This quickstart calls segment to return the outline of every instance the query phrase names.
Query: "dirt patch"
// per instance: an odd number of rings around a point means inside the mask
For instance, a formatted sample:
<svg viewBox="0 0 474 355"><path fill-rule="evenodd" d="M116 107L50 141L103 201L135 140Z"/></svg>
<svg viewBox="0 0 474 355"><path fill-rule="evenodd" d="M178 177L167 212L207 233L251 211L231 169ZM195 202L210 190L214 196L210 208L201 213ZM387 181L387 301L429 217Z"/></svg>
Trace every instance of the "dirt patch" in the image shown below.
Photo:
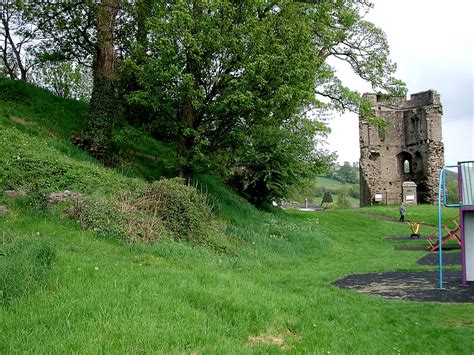
<svg viewBox="0 0 474 355"><path fill-rule="evenodd" d="M461 253L457 252L453 252L455 253L443 253L442 256L443 265L446 266L457 265L461 265ZM422 258L417 261L417 264L422 265L439 265L439 253L437 252L435 253L430 253L422 257Z"/></svg>
<svg viewBox="0 0 474 355"><path fill-rule="evenodd" d="M361 274L349 275L332 283L338 287L353 290L359 292L378 296L389 299L429 302L443 302L474 303L474 283L468 283L468 286L461 286L461 275L460 271L445 271L443 274L443 289L439 290L439 272L435 271L413 272L404 271L402 272L393 272Z"/></svg>
<svg viewBox="0 0 474 355"><path fill-rule="evenodd" d="M285 343L285 338L291 337L296 338L301 338L292 332L288 330L289 331L279 334L275 335L269 334L264 334L249 336L247 343L250 346L257 343L269 345L274 345L280 348L281 350L288 351L292 350L292 347Z"/></svg>
<svg viewBox="0 0 474 355"><path fill-rule="evenodd" d="M25 126L33 126L38 124L35 122L26 120L18 117L12 116L10 116L10 120L11 120L16 123Z"/></svg>

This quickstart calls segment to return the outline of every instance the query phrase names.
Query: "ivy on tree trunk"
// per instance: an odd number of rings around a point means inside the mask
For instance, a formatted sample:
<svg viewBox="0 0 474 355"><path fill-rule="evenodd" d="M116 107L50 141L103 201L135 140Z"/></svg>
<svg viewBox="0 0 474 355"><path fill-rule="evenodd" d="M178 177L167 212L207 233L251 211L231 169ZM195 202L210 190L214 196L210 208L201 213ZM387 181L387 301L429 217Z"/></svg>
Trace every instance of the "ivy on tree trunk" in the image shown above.
<svg viewBox="0 0 474 355"><path fill-rule="evenodd" d="M93 63L94 81L89 110L87 114L85 132L90 144L88 148L91 154L101 160L107 160L107 157L111 150L111 138L115 115L116 108L114 82L116 74L116 62L114 46L114 39L115 21L118 10L119 0L103 0L96 10L97 28L97 41L95 45L95 53Z"/></svg>

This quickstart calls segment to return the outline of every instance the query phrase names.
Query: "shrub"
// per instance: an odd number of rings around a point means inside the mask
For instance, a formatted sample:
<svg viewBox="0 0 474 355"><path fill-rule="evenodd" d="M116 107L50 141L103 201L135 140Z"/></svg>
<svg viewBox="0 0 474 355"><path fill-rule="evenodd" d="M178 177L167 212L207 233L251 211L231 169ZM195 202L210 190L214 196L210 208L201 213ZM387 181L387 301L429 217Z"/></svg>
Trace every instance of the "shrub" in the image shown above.
<svg viewBox="0 0 474 355"><path fill-rule="evenodd" d="M347 187L345 186L344 186L340 189L336 203L337 207L338 208L342 209L346 209L351 207L351 205L348 199L349 196Z"/></svg>
<svg viewBox="0 0 474 355"><path fill-rule="evenodd" d="M330 192L326 191L324 194L321 204L321 205L328 204L333 202L333 200L332 196Z"/></svg>
<svg viewBox="0 0 474 355"><path fill-rule="evenodd" d="M116 237L130 243L137 242L149 243L157 240L170 239L177 241L185 241L194 244L206 245L219 250L230 248L223 236L219 231L216 219L215 219L204 195L199 193L195 187L185 185L182 179L165 179L145 185L133 192L118 193L107 200L89 200L83 203L73 203L68 209L68 214L79 221L83 226L105 235Z"/></svg>

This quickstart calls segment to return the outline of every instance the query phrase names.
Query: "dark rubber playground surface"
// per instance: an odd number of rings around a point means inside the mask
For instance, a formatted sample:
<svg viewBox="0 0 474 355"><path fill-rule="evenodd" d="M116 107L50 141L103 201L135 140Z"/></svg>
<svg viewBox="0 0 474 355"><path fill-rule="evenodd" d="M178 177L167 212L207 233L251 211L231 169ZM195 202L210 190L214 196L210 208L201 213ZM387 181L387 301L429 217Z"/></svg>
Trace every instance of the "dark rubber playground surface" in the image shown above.
<svg viewBox="0 0 474 355"><path fill-rule="evenodd" d="M423 246L403 246L395 247L395 250L404 250L423 251L429 251L428 246L429 245L425 245ZM460 249L460 246L456 245L452 245L448 246L443 245L442 249L445 250L455 250Z"/></svg>
<svg viewBox="0 0 474 355"><path fill-rule="evenodd" d="M444 253L443 251L442 257L443 265L446 266L457 265L461 265L461 254L460 252L448 253ZM437 253L430 253L424 256L417 261L417 264L422 265L439 265L439 253L435 252Z"/></svg>
<svg viewBox="0 0 474 355"><path fill-rule="evenodd" d="M429 302L445 302L474 303L474 283L471 282L465 287L461 285L461 275L460 271L445 271L443 274L443 290L439 290L439 271L434 271L412 272L403 271L401 272L393 272L361 274L350 275L333 282L335 286L389 299Z"/></svg>
<svg viewBox="0 0 474 355"><path fill-rule="evenodd" d="M384 238L388 240L401 241L417 241L424 240L424 238L423 237L417 238L412 238L408 236L391 236Z"/></svg>

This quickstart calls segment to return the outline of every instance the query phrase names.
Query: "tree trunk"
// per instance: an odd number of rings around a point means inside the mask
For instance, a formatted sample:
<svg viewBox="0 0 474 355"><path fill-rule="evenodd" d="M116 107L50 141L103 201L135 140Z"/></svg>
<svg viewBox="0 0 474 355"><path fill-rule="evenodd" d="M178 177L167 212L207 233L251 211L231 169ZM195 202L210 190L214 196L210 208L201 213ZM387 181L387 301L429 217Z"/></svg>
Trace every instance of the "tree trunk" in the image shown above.
<svg viewBox="0 0 474 355"><path fill-rule="evenodd" d="M196 113L192 103L192 93L187 93L184 98L179 107L177 116L178 122L178 157L177 161L178 167L178 176L187 178L191 175L192 171L193 149L195 145L196 137L195 131L197 127ZM194 81L194 92L198 91L201 83L201 69L199 64L195 58L191 53L188 53L186 63L186 71L193 75ZM192 35L197 35L198 31L199 22L203 14L202 8L194 1L193 6L194 27L191 31Z"/></svg>
<svg viewBox="0 0 474 355"><path fill-rule="evenodd" d="M116 60L114 46L114 41L115 21L119 5L119 0L102 0L95 13L97 24L97 39L93 64L93 74L94 78L89 110L87 116L86 121L85 134L90 141L88 149L92 155L103 161L109 161L108 156L111 152L111 138L115 117L116 107L114 81L116 74Z"/></svg>
<svg viewBox="0 0 474 355"><path fill-rule="evenodd" d="M178 125L178 151L177 168L179 177L187 178L192 174L192 150L195 144L194 125L195 122L194 109L189 99L188 101L180 105L177 115Z"/></svg>

